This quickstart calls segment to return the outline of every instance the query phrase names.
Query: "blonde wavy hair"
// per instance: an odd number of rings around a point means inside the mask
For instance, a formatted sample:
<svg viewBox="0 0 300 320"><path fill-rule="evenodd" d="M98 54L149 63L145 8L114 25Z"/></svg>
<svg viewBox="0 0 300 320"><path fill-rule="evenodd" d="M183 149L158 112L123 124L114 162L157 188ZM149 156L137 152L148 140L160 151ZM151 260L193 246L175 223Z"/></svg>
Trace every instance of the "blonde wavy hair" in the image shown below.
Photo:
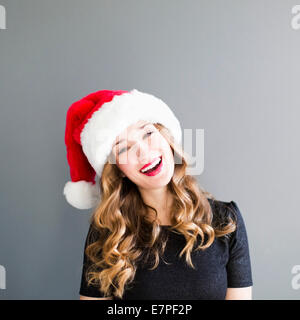
<svg viewBox="0 0 300 320"><path fill-rule="evenodd" d="M97 285L105 297L113 295L121 299L125 289L134 279L139 263L154 262L150 270L157 268L160 257L164 252L167 241L166 233L161 232L161 228L157 220L157 210L144 203L137 186L126 177L122 177L121 172L117 165L108 161L105 165L99 183L101 191L101 201L91 216L90 220L92 231L88 236L85 252L91 263L86 273L87 285ZM192 262L191 253L197 241L199 235L202 241L194 250L205 250L211 245L216 237L226 236L236 230L236 222L229 217L226 221L213 222L213 212L208 199L215 199L212 194L200 187L194 177L185 173L188 165L185 152L174 141L168 129L159 123L153 124L168 142L172 150L174 156L175 164L174 173L167 187L173 196L171 230L185 236L186 244L180 253L180 257L185 254L186 263L191 267L195 268ZM155 211L155 217L150 219L149 210Z"/></svg>

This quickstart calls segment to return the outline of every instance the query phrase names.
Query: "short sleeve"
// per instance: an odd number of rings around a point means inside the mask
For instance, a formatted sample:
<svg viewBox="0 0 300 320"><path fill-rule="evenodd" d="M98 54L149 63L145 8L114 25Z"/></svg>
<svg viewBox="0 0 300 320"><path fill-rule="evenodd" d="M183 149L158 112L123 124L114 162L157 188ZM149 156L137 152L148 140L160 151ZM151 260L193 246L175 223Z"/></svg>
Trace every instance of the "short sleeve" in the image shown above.
<svg viewBox="0 0 300 320"><path fill-rule="evenodd" d="M248 240L246 228L243 218L239 209L237 205L234 201L230 201L230 208L234 211L237 223L237 228L231 235L229 242L229 258L228 262L226 266L227 272L227 284L229 288L236 288L252 286L253 284L252 277L251 262L250 258Z"/></svg>
<svg viewBox="0 0 300 320"><path fill-rule="evenodd" d="M94 235L92 225L90 225L87 235L84 247L83 259L83 263L81 281L80 287L79 294L84 296L101 298L105 296L102 294L97 286L93 285L88 285L86 274L91 263L90 259L86 256L85 250L89 244L93 241Z"/></svg>

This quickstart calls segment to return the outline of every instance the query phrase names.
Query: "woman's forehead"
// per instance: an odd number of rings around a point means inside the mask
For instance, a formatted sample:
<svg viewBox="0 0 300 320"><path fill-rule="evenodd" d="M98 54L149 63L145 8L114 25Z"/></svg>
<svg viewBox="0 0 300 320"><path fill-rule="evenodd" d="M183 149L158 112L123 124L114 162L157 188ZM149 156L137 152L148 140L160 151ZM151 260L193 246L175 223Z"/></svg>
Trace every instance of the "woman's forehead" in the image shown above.
<svg viewBox="0 0 300 320"><path fill-rule="evenodd" d="M141 129L144 125L149 124L150 124L150 122L145 120L139 120L139 121L133 124L126 129L133 130L137 130Z"/></svg>
<svg viewBox="0 0 300 320"><path fill-rule="evenodd" d="M129 134L143 129L146 125L151 124L151 122L143 120L139 120L139 121L129 126L120 134L116 137L116 142L120 142L123 139L127 139L127 138Z"/></svg>

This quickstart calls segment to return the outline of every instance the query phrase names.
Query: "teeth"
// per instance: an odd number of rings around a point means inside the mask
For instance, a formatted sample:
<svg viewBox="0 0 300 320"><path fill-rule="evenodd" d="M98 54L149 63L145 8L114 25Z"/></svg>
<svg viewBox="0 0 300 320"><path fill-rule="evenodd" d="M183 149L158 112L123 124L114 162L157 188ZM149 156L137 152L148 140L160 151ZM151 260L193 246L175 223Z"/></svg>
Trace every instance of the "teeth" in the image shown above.
<svg viewBox="0 0 300 320"><path fill-rule="evenodd" d="M142 170L140 171L144 173L149 170L156 166L160 161L161 159L160 158L154 162L150 165Z"/></svg>

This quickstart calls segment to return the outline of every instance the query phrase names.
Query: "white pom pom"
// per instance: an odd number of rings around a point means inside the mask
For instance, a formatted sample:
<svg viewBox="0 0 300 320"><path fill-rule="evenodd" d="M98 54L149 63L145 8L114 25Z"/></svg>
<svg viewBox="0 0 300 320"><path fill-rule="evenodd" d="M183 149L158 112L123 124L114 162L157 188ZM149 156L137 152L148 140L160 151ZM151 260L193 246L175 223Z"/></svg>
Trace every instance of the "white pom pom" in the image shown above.
<svg viewBox="0 0 300 320"><path fill-rule="evenodd" d="M100 199L100 189L98 184L93 184L92 182L82 181L84 180L75 182L68 181L65 185L63 192L66 198L67 202L77 209L89 209L95 207L99 203Z"/></svg>

